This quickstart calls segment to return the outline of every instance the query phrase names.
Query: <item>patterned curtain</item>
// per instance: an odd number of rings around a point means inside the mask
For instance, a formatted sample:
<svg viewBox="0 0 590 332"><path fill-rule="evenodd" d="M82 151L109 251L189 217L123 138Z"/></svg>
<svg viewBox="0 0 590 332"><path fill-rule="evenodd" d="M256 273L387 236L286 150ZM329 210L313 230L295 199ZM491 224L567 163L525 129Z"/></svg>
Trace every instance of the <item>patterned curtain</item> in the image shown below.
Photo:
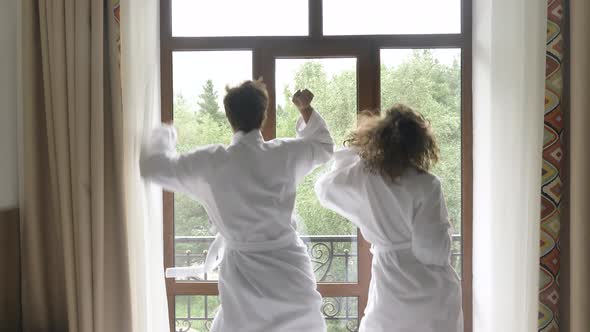
<svg viewBox="0 0 590 332"><path fill-rule="evenodd" d="M562 66L565 52L565 48L563 35L566 22L565 8L567 0L549 0L547 7L546 79L543 156L541 202L540 265L540 275L538 331L547 332L558 332L560 325L559 313L560 275L560 233L562 213L560 208L562 200L563 185L562 181L564 162L564 122L563 91L564 86Z"/></svg>
<svg viewBox="0 0 590 332"><path fill-rule="evenodd" d="M114 30L116 37L116 42L117 48L119 55L119 67L120 65L120 56L121 48L120 27L120 0L112 0L113 4L112 5L112 9L113 13L112 13L116 23Z"/></svg>

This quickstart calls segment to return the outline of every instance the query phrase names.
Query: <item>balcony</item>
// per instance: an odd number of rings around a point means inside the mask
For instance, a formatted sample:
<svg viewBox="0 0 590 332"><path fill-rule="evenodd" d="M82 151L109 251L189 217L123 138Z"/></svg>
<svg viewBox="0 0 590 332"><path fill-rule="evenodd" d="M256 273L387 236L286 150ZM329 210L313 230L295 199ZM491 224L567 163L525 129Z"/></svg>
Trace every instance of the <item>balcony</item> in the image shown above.
<svg viewBox="0 0 590 332"><path fill-rule="evenodd" d="M357 247L357 235L326 235L322 236L308 235L300 238L307 244L308 250L318 282L357 282L357 262L358 258ZM216 296L176 296L176 332L196 332L208 331L215 313L215 309L218 305L218 300ZM329 332L347 332L358 331L358 306L356 297L325 297L323 301L322 310L327 322ZM209 244L214 240L214 236L203 236L199 237L187 236L179 236L175 238L176 244L175 262L177 266L187 266L204 261ZM451 257L451 264L457 271L461 271L461 235L454 235ZM210 275L204 275L202 279L213 281L217 279L215 272Z"/></svg>

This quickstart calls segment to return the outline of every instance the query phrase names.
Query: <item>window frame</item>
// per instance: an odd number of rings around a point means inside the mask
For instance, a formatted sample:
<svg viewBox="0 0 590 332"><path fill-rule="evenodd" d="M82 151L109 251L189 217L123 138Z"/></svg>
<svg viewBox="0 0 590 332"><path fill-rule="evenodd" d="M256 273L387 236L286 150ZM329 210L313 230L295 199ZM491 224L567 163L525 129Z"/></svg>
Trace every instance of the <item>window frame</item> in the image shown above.
<svg viewBox="0 0 590 332"><path fill-rule="evenodd" d="M308 0L309 36L217 37L172 37L171 0L160 0L161 111L161 117L164 122L173 121L173 87L172 54L177 51L199 51L252 50L252 77L263 77L269 90L269 106L267 120L262 130L265 139L275 138L276 129L275 58L304 58L357 57L357 94L358 110L380 108L380 49L411 49L456 48L461 50L461 128L462 180L462 225L461 229L463 310L466 332L472 331L472 215L473 207L472 112L472 0L461 0L461 33L453 34L323 36L322 0ZM358 231L358 283L318 283L318 289L323 296L330 297L350 296L358 297L358 315L359 323L366 306L371 275L371 262L370 245ZM166 283L171 331L175 329L175 295L218 295L217 282L201 282L195 283L177 282L173 279L166 279ZM174 266L174 197L172 193L163 192L163 217L164 267Z"/></svg>

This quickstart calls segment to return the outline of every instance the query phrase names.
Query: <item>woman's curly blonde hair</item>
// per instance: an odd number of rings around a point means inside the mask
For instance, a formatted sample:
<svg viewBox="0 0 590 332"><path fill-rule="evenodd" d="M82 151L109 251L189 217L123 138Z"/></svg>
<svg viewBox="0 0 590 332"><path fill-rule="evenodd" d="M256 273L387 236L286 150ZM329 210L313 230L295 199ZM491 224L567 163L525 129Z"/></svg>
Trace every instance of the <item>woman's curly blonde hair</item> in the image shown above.
<svg viewBox="0 0 590 332"><path fill-rule="evenodd" d="M394 181L399 177L409 168L414 168L422 172L428 172L439 160L439 149L429 122L419 113L407 106L401 104L397 104L380 114L369 111L362 112L359 121L359 127L350 134L345 141L345 145L350 147L356 151L364 162L367 170L375 174L379 174L388 179Z"/></svg>

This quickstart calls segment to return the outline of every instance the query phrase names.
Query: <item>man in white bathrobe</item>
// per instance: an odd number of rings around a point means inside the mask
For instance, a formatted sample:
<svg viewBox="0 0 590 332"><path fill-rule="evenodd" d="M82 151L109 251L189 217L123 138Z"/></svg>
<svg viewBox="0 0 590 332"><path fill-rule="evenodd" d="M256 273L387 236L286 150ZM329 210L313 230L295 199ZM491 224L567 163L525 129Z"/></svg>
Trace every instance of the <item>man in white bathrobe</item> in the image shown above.
<svg viewBox="0 0 590 332"><path fill-rule="evenodd" d="M333 151L333 143L324 119L310 106L314 94L306 90L298 91L292 99L302 115L296 124L297 138L264 141L260 130L266 115L268 96L264 85L257 81L248 81L239 86L228 90L224 100L225 111L234 133L230 146L216 145L204 146L190 153L179 155L175 151L176 135L173 127L164 125L154 130L149 143L142 155L142 175L169 190L186 194L203 205L218 233L210 249L204 265L184 268L174 268L167 271L167 277L197 276L220 265L219 280L219 293L221 305L212 325L213 332L251 332L325 331L326 327L321 311L321 296L316 290L316 282L306 247L297 235L295 222L292 216L295 201L296 185L314 168L330 159Z"/></svg>

